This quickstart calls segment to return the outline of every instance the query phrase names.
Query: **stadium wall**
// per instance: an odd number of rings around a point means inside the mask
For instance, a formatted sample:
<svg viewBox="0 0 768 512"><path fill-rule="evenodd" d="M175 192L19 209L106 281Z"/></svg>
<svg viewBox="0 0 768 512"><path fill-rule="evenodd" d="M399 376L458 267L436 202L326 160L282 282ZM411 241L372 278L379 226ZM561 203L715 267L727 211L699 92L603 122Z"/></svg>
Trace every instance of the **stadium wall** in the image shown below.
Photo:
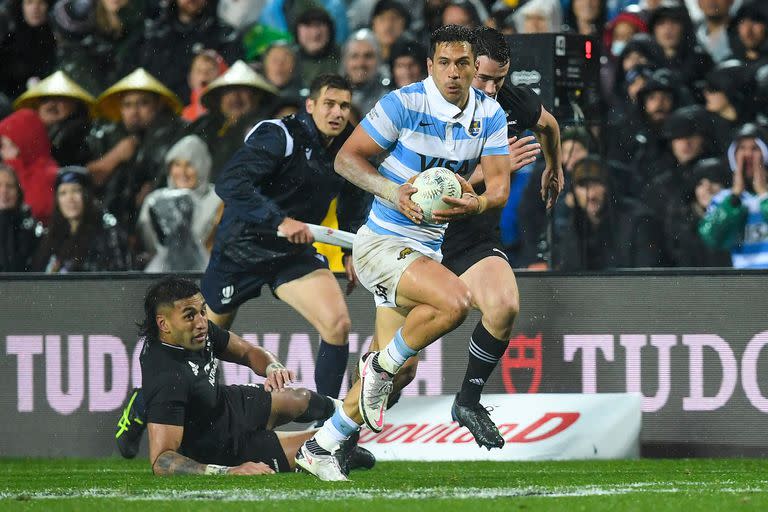
<svg viewBox="0 0 768 512"><path fill-rule="evenodd" d="M768 440L764 435L768 402L768 323L765 311L768 272L733 272L713 273L620 273L585 276L531 273L520 274L521 312L506 355L485 389L494 393L589 393L642 392L642 454L649 456L768 456ZM117 413L130 388L141 384L135 323L141 319L143 293L151 281L144 275L113 274L51 278L16 275L0 278L0 456L109 456L115 452L113 438ZM242 307L232 330L274 352L299 375L297 384L313 388L314 355L319 339L307 323L268 293ZM426 349L416 380L405 393L412 395L452 394L457 390L464 372L467 341L478 317L475 313L462 327ZM350 367L369 343L373 330L373 305L369 293L359 288L348 299L353 325L350 341ZM222 375L226 384L259 382L247 369L224 363Z"/></svg>

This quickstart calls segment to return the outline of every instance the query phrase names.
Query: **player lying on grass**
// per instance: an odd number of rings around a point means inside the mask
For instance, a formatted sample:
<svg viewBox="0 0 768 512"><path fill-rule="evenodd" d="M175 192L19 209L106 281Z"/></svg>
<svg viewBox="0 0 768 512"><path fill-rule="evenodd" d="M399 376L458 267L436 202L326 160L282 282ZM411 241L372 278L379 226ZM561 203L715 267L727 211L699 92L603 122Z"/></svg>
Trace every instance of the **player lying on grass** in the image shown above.
<svg viewBox="0 0 768 512"><path fill-rule="evenodd" d="M397 90L384 96L358 126L339 152L335 162L337 172L356 185L376 196L366 224L358 231L353 248L354 267L360 282L373 294L378 308L405 308L407 312L403 325L383 349L361 360L360 379L349 392L344 403L297 455L297 465L324 480L346 480L333 455L340 444L358 431L363 421L374 432L381 432L393 377L408 359L463 322L471 307L472 299L468 286L441 263L440 249L447 221L504 206L509 192L510 163L505 115L497 102L470 86L477 69L474 46L476 37L470 29L450 24L432 33L428 65L430 76L423 81ZM453 206L434 224L424 223L422 210L410 199L416 190L407 180L432 167L443 167L462 172L473 170L479 161L483 168L487 192L478 197L462 179L465 194L459 199L444 199ZM377 171L368 160L386 150L390 152Z"/></svg>
<svg viewBox="0 0 768 512"><path fill-rule="evenodd" d="M206 317L206 305L197 285L190 280L169 276L149 288L144 301L145 319L141 328L144 345L140 358L149 442L149 455L153 472L158 475L183 474L228 474L251 475L290 471L295 467L294 455L302 444L312 436L313 432L275 433L274 428L294 420L304 422L327 418L333 414L337 401L302 388L288 388L294 377L270 352L249 344L235 334L217 327ZM218 385L218 359L245 365L267 380L263 386ZM373 459L360 460L360 448L353 446L346 452L340 453L340 465L373 465Z"/></svg>

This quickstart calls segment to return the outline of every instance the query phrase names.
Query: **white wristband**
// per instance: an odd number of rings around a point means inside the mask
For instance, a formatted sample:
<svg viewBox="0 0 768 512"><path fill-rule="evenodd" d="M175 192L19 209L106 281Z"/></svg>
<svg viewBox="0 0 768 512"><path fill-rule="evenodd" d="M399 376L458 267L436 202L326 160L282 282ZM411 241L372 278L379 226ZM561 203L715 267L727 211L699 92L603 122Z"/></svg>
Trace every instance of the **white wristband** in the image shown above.
<svg viewBox="0 0 768 512"><path fill-rule="evenodd" d="M204 474L209 475L219 475L226 474L230 468L229 466L218 465L214 464L208 464L206 466Z"/></svg>

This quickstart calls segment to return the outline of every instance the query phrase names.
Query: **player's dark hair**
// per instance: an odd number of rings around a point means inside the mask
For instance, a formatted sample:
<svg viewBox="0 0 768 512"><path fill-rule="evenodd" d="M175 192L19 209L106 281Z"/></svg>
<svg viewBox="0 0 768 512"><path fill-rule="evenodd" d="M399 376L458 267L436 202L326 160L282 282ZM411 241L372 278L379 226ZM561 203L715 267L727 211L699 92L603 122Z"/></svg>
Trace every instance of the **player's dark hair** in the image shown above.
<svg viewBox="0 0 768 512"><path fill-rule="evenodd" d="M342 90L351 91L352 89L351 85L347 79L337 74L324 73L315 77L311 83L309 97L314 100L318 98L323 88L325 87Z"/></svg>
<svg viewBox="0 0 768 512"><path fill-rule="evenodd" d="M473 56L477 55L476 54L477 38L472 30L466 27L459 25L445 25L433 31L430 37L430 58L434 58L437 46L444 43L458 43L465 42L469 43Z"/></svg>
<svg viewBox="0 0 768 512"><path fill-rule="evenodd" d="M510 60L510 49L503 34L497 30L486 26L481 26L473 30L477 40L475 48L475 53L477 57L486 56L491 60L495 61L501 66L506 65Z"/></svg>
<svg viewBox="0 0 768 512"><path fill-rule="evenodd" d="M143 322L139 326L139 332L140 336L145 336L151 340L157 340L159 336L159 332L156 320L157 311L162 306L172 305L175 301L193 296L200 292L199 286L189 279L176 276L170 276L160 280L149 288L146 293L144 301L144 307L145 317Z"/></svg>

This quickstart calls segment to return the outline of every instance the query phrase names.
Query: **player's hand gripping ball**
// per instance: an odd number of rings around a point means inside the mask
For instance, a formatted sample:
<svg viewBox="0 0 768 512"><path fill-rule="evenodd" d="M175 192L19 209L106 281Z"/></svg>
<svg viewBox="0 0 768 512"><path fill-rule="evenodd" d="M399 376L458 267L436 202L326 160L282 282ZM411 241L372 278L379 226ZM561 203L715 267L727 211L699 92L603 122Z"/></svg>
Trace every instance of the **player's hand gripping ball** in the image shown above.
<svg viewBox="0 0 768 512"><path fill-rule="evenodd" d="M418 190L411 197L412 201L420 206L423 213L424 221L428 223L434 223L432 213L435 211L449 209L451 206L445 203L442 199L444 197L462 198L462 190L461 185L454 172L446 168L440 167L435 167L425 170L418 175L412 185Z"/></svg>

